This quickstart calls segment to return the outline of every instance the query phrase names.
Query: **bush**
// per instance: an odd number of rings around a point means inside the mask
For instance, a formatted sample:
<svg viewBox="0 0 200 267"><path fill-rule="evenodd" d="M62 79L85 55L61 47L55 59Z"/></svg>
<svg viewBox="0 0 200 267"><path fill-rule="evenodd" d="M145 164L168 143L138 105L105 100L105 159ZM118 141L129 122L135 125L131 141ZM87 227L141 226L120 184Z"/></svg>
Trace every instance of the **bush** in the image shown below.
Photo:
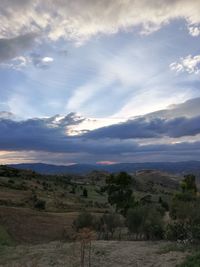
<svg viewBox="0 0 200 267"><path fill-rule="evenodd" d="M131 233L135 233L136 235L140 234L144 235L147 239L162 239L163 237L163 232L164 234L163 227L162 216L160 212L154 207L151 205L147 205L145 206L139 206L135 208L128 211L127 220L126 219L127 226L130 232Z"/></svg>
<svg viewBox="0 0 200 267"><path fill-rule="evenodd" d="M101 217L100 221L101 225L104 229L100 229L103 230L107 235L108 238L108 233L110 233L112 238L114 234L114 233L116 229L116 228L124 226L123 225L123 221L122 216L118 215L120 214L113 213L109 213L111 214L105 214Z"/></svg>
<svg viewBox="0 0 200 267"><path fill-rule="evenodd" d="M83 197L87 198L88 196L88 192L86 188L84 188L83 191Z"/></svg>
<svg viewBox="0 0 200 267"><path fill-rule="evenodd" d="M90 229L94 228L94 225L96 217L89 213L85 212L81 213L80 213L77 218L73 221L73 226L76 230L77 231L78 231L83 228L90 228Z"/></svg>
<svg viewBox="0 0 200 267"><path fill-rule="evenodd" d="M34 208L38 209L39 210L45 210L46 206L46 202L44 200L38 199L37 199L34 204Z"/></svg>
<svg viewBox="0 0 200 267"><path fill-rule="evenodd" d="M145 207L137 207L133 209L131 209L129 210L127 216L126 223L128 228L130 232L131 233L135 233L137 234L141 232L142 230L143 225L145 220L146 212L146 211Z"/></svg>
<svg viewBox="0 0 200 267"><path fill-rule="evenodd" d="M168 224L165 231L165 235L166 239L174 241L181 240L185 240L189 238L189 232L187 227L184 223L180 222L173 222L175 223Z"/></svg>
<svg viewBox="0 0 200 267"><path fill-rule="evenodd" d="M162 239L164 235L163 225L162 216L159 211L154 208L148 208L147 216L145 221L144 224L144 234L145 234L147 239Z"/></svg>
<svg viewBox="0 0 200 267"><path fill-rule="evenodd" d="M185 261L185 262L178 266L181 267L199 267L200 265L200 253L197 253L197 254L190 256L187 257Z"/></svg>

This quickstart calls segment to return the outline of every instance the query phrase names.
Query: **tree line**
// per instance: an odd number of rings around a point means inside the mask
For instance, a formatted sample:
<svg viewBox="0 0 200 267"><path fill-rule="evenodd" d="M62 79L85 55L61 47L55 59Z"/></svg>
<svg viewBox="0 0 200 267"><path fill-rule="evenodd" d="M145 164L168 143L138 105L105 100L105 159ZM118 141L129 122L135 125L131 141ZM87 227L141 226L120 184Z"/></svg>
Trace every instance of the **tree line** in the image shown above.
<svg viewBox="0 0 200 267"><path fill-rule="evenodd" d="M86 212L80 213L78 217L74 220L73 227L77 232L84 228L90 229L96 232L99 239L111 239L116 238L120 239L124 238L138 240L158 240L162 239L173 240L180 240L190 242L200 242L200 197L197 188L195 176L191 174L186 175L180 185L180 188L178 192L174 194L168 202L164 201L160 196L157 202L153 202L150 195L145 196L139 200L137 200L133 192L134 182L132 177L125 172L121 172L121 173L109 176L106 180L106 185L101 189L107 193L108 201L112 208L112 212L106 213L100 216L91 214Z"/></svg>

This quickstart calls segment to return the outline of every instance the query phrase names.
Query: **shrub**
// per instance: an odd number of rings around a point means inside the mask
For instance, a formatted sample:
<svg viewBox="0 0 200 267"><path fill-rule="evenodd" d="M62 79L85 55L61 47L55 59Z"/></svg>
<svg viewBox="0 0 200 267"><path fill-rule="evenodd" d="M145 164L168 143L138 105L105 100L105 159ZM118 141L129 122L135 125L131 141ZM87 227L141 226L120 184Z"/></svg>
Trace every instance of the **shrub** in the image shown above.
<svg viewBox="0 0 200 267"><path fill-rule="evenodd" d="M136 235L140 234L144 235L147 239L162 239L163 237L164 230L163 229L162 215L161 214L156 208L151 205L148 205L144 206L139 206L135 208L128 211L127 220L126 219L127 226L130 232L131 233L135 233Z"/></svg>
<svg viewBox="0 0 200 267"><path fill-rule="evenodd" d="M46 206L46 202L44 200L38 199L37 199L34 204L34 208L38 209L39 210L45 210Z"/></svg>
<svg viewBox="0 0 200 267"><path fill-rule="evenodd" d="M77 218L73 221L73 226L76 230L77 231L78 231L83 228L90 228L90 229L94 228L95 217L92 214L85 212L81 213L80 213Z"/></svg>
<svg viewBox="0 0 200 267"><path fill-rule="evenodd" d="M175 241L180 240L184 240L188 239L188 232L189 234L187 227L184 223L180 222L173 222L175 223L168 224L165 231L165 235L166 239Z"/></svg>
<svg viewBox="0 0 200 267"><path fill-rule="evenodd" d="M183 262L180 266L179 264L179 267L199 267L200 265L200 253L197 253L197 254L190 256L188 256L184 262L184 264Z"/></svg>
<svg viewBox="0 0 200 267"><path fill-rule="evenodd" d="M127 216L126 223L128 228L130 232L131 233L135 233L137 234L142 231L142 227L145 220L146 213L146 209L143 207L137 207L133 209L131 209L129 210Z"/></svg>
<svg viewBox="0 0 200 267"><path fill-rule="evenodd" d="M111 214L105 214L101 217L100 221L101 223L101 227L102 225L104 229L102 230L108 234L109 232L111 235L112 238L114 234L114 233L116 229L116 228L124 226L123 225L122 215L121 217L119 214L113 213L109 213Z"/></svg>
<svg viewBox="0 0 200 267"><path fill-rule="evenodd" d="M87 198L88 196L88 192L86 188L84 188L83 191L83 197Z"/></svg>

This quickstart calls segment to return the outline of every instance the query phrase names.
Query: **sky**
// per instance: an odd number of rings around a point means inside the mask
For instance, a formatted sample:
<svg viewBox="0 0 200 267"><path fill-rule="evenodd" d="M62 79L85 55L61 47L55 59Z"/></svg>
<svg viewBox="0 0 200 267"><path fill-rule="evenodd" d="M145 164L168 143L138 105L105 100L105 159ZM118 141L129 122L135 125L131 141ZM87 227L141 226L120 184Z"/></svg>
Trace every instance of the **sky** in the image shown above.
<svg viewBox="0 0 200 267"><path fill-rule="evenodd" d="M144 162L200 160L200 0L194 0L70 0L0 0L0 164L27 162L41 162L54 164L95 163Z"/></svg>

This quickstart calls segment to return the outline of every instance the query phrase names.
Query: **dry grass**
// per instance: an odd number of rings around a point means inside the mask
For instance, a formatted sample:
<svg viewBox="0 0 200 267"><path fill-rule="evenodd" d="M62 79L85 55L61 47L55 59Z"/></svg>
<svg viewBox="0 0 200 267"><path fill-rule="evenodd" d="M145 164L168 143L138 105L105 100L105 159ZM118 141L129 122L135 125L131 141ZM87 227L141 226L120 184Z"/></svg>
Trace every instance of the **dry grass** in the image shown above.
<svg viewBox="0 0 200 267"><path fill-rule="evenodd" d="M77 216L77 212L63 213L56 213L40 212L25 208L0 207L0 224L6 227L6 229L16 242L21 243L30 243L35 244L48 242L56 240L61 240L68 239L72 233L72 225L73 221Z"/></svg>
<svg viewBox="0 0 200 267"><path fill-rule="evenodd" d="M186 254L182 252L174 251L161 255L157 253L164 242L137 242L123 241L119 242L115 241L94 241L92 247L92 267L125 267L129 266L134 267L174 267L178 264L182 263L185 258ZM80 246L79 242L73 243L52 242L48 244L31 246L19 246L15 248L7 248L0 256L0 266L11 267L46 267L50 266L59 267L76 267L80 266Z"/></svg>

